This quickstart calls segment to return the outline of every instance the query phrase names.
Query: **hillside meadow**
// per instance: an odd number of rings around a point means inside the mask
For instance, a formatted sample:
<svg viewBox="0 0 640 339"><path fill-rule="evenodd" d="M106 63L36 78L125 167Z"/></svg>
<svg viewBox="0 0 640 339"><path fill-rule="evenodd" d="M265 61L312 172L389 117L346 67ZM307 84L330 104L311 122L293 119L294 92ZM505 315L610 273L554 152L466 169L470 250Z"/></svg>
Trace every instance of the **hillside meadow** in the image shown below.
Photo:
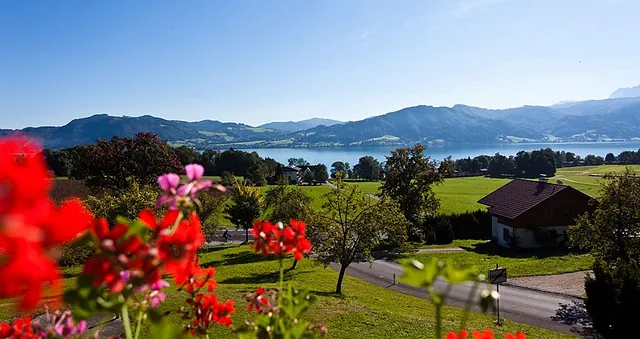
<svg viewBox="0 0 640 339"><path fill-rule="evenodd" d="M298 288L307 288L319 299L303 317L314 323L324 322L328 329L328 338L433 338L435 310L432 304L427 300L399 293L347 276L343 283L343 295L334 294L338 273L330 268L326 268L312 260L302 260L296 269L285 274L285 284L289 283ZM200 255L200 262L203 267L212 266L216 268L215 278L218 283L215 294L219 299L231 299L237 311L232 317L235 325L240 326L255 315L248 312L244 294L255 291L260 285L276 289L279 280L278 269L278 262L272 258L267 259L253 253L249 246L218 246L210 248ZM494 324L495 316L471 312L466 327L473 329L493 329L498 339L504 337L503 333L521 331L531 338L573 338L570 336L506 320L500 328ZM160 306L159 311L171 311L183 306L187 295L173 286L166 289L167 301ZM463 313L461 309L445 306L443 310L443 326L446 331L457 330ZM73 288L73 278L82 271L80 267L65 269L65 288ZM229 330L216 325L208 336L212 338L235 338ZM10 307L5 307L0 310L0 320L12 319L13 315ZM180 316L173 312L168 318L175 323L181 323ZM143 337L150 338L147 328L142 333ZM291 266L291 260L287 259L284 263L285 267Z"/></svg>

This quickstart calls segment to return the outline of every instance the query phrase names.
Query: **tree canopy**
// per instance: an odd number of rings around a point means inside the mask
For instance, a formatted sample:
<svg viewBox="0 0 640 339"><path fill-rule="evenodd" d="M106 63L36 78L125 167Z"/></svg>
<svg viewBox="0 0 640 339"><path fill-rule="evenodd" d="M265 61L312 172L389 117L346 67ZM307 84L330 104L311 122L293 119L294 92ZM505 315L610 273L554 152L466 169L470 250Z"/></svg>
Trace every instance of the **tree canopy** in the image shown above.
<svg viewBox="0 0 640 339"><path fill-rule="evenodd" d="M420 224L426 216L432 216L437 213L439 206L439 202L432 189L432 185L441 183L443 179L434 162L424 155L426 147L420 144L417 144L410 148L400 148L391 152L391 156L388 155L385 168L386 178L384 183L381 187L381 196L397 201L406 219L415 225Z"/></svg>
<svg viewBox="0 0 640 339"><path fill-rule="evenodd" d="M230 199L231 203L225 206L224 212L226 215L225 217L233 224L245 230L246 242L249 242L248 233L249 229L251 229L255 220L259 219L262 211L263 200L258 189L248 186L243 185L238 183L230 192Z"/></svg>
<svg viewBox="0 0 640 339"><path fill-rule="evenodd" d="M356 185L348 186L342 181L342 176L337 176L336 187L324 195L326 201L323 205L322 210L314 214L309 223L309 229L307 233L314 245L313 251L317 254L318 260L327 265L332 262L339 263L341 267L336 288L336 293L341 293L342 281L347 268L359 253L366 258L371 258L371 250L377 246L383 239L398 244L403 243L406 239L406 220L403 216L397 204L387 198L376 202L363 195Z"/></svg>

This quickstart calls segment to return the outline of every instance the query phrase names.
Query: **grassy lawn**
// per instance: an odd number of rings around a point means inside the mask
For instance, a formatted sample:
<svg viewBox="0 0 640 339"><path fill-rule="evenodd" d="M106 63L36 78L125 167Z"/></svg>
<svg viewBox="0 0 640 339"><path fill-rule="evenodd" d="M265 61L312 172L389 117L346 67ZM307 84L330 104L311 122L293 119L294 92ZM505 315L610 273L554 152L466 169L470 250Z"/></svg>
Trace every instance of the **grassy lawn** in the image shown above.
<svg viewBox="0 0 640 339"><path fill-rule="evenodd" d="M503 248L493 246L495 245L478 243L470 246L461 246L467 251L443 253L423 253L404 255L396 259L400 261L409 258L424 261L434 257L444 261L452 259L454 263L460 267L468 267L475 266L481 272L486 272L497 264L508 269L508 277L515 277L556 274L573 272L590 269L594 259L588 254L582 254L551 250L522 250L515 251Z"/></svg>
<svg viewBox="0 0 640 339"><path fill-rule="evenodd" d="M287 273L285 279L298 287L307 287L318 297L318 301L305 317L313 322L323 321L329 329L329 338L417 338L433 337L434 328L434 309L429 301L398 293L346 276L343 288L344 295L333 294L338 273L329 268L324 268L313 260L303 260L295 270ZM234 323L240 325L247 319L251 319L244 300L244 294L254 290L259 286L277 287L278 281L278 261L264 259L253 254L248 246L238 247L215 247L208 253L201 255L202 266L215 266L217 271L215 277L219 284L216 293L219 299L232 299L238 312L233 316ZM520 330L524 332L531 338L568 338L572 337L508 321L501 327L496 327L493 322L494 318L487 315L472 313L467 327L477 329L493 328L496 333L496 337L501 338L504 331L513 332ZM164 311L176 309L184 305L185 294L172 287L167 290L167 303L160 307ZM445 330L455 330L459 324L462 310L446 306L443 313ZM216 327L210 337L215 338L234 338L227 328ZM8 319L11 315L7 307L0 309L0 319ZM173 314L170 319L177 324L181 321L177 315ZM65 270L69 274L78 273L77 268ZM289 266L292 261L286 260L284 265Z"/></svg>

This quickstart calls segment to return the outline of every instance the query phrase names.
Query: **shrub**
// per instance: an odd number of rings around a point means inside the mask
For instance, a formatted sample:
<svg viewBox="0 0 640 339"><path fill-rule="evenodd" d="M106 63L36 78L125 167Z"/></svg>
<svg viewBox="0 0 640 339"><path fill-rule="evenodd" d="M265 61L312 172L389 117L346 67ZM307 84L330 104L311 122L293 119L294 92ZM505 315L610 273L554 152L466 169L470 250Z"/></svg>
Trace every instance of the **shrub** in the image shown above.
<svg viewBox="0 0 640 339"><path fill-rule="evenodd" d="M60 266L65 267L71 267L80 265L84 264L87 260L89 258L95 254L95 248L90 245L71 244L69 245L64 245L59 247L58 251L58 256L57 261Z"/></svg>
<svg viewBox="0 0 640 339"><path fill-rule="evenodd" d="M134 182L130 188L118 193L104 193L98 196L90 196L85 200L86 205L93 213L97 217L104 217L110 224L114 224L117 216L121 216L131 220L136 219L140 211L144 209L154 208L158 194L158 190L148 186L140 186Z"/></svg>
<svg viewBox="0 0 640 339"><path fill-rule="evenodd" d="M449 244L453 242L454 238L454 232L452 228L451 223L448 219L440 219L435 226L434 230L436 239L435 239L437 244Z"/></svg>
<svg viewBox="0 0 640 339"><path fill-rule="evenodd" d="M640 306L640 265L635 261L627 262L619 258L613 265L599 260L594 265L593 269L595 277L588 275L585 281L586 301L586 308L592 318L595 329L606 338L634 338L637 333L636 325L638 310Z"/></svg>
<svg viewBox="0 0 640 339"><path fill-rule="evenodd" d="M208 239L215 235L221 224L224 217L223 213L225 205L227 204L228 196L219 192L208 192L202 191L198 193L197 197L200 202L200 207L197 212L202 221L202 229Z"/></svg>

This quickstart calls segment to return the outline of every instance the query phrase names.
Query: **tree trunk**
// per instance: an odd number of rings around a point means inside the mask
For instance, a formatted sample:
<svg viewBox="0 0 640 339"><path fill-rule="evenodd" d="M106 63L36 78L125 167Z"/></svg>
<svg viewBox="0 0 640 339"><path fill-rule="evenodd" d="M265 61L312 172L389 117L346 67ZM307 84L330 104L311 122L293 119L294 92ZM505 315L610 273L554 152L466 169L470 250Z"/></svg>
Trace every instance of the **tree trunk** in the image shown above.
<svg viewBox="0 0 640 339"><path fill-rule="evenodd" d="M245 243L248 244L249 242L249 234L248 236L249 229L247 229L249 228L245 229Z"/></svg>
<svg viewBox="0 0 640 339"><path fill-rule="evenodd" d="M294 260L293 264L292 265L289 269L290 270L294 270L296 268L298 261L299 260Z"/></svg>
<svg viewBox="0 0 640 339"><path fill-rule="evenodd" d="M339 276L336 288L336 293L338 294L342 294L341 290L342 284L342 283L347 266L342 264L341 263L340 273L339 271Z"/></svg>

